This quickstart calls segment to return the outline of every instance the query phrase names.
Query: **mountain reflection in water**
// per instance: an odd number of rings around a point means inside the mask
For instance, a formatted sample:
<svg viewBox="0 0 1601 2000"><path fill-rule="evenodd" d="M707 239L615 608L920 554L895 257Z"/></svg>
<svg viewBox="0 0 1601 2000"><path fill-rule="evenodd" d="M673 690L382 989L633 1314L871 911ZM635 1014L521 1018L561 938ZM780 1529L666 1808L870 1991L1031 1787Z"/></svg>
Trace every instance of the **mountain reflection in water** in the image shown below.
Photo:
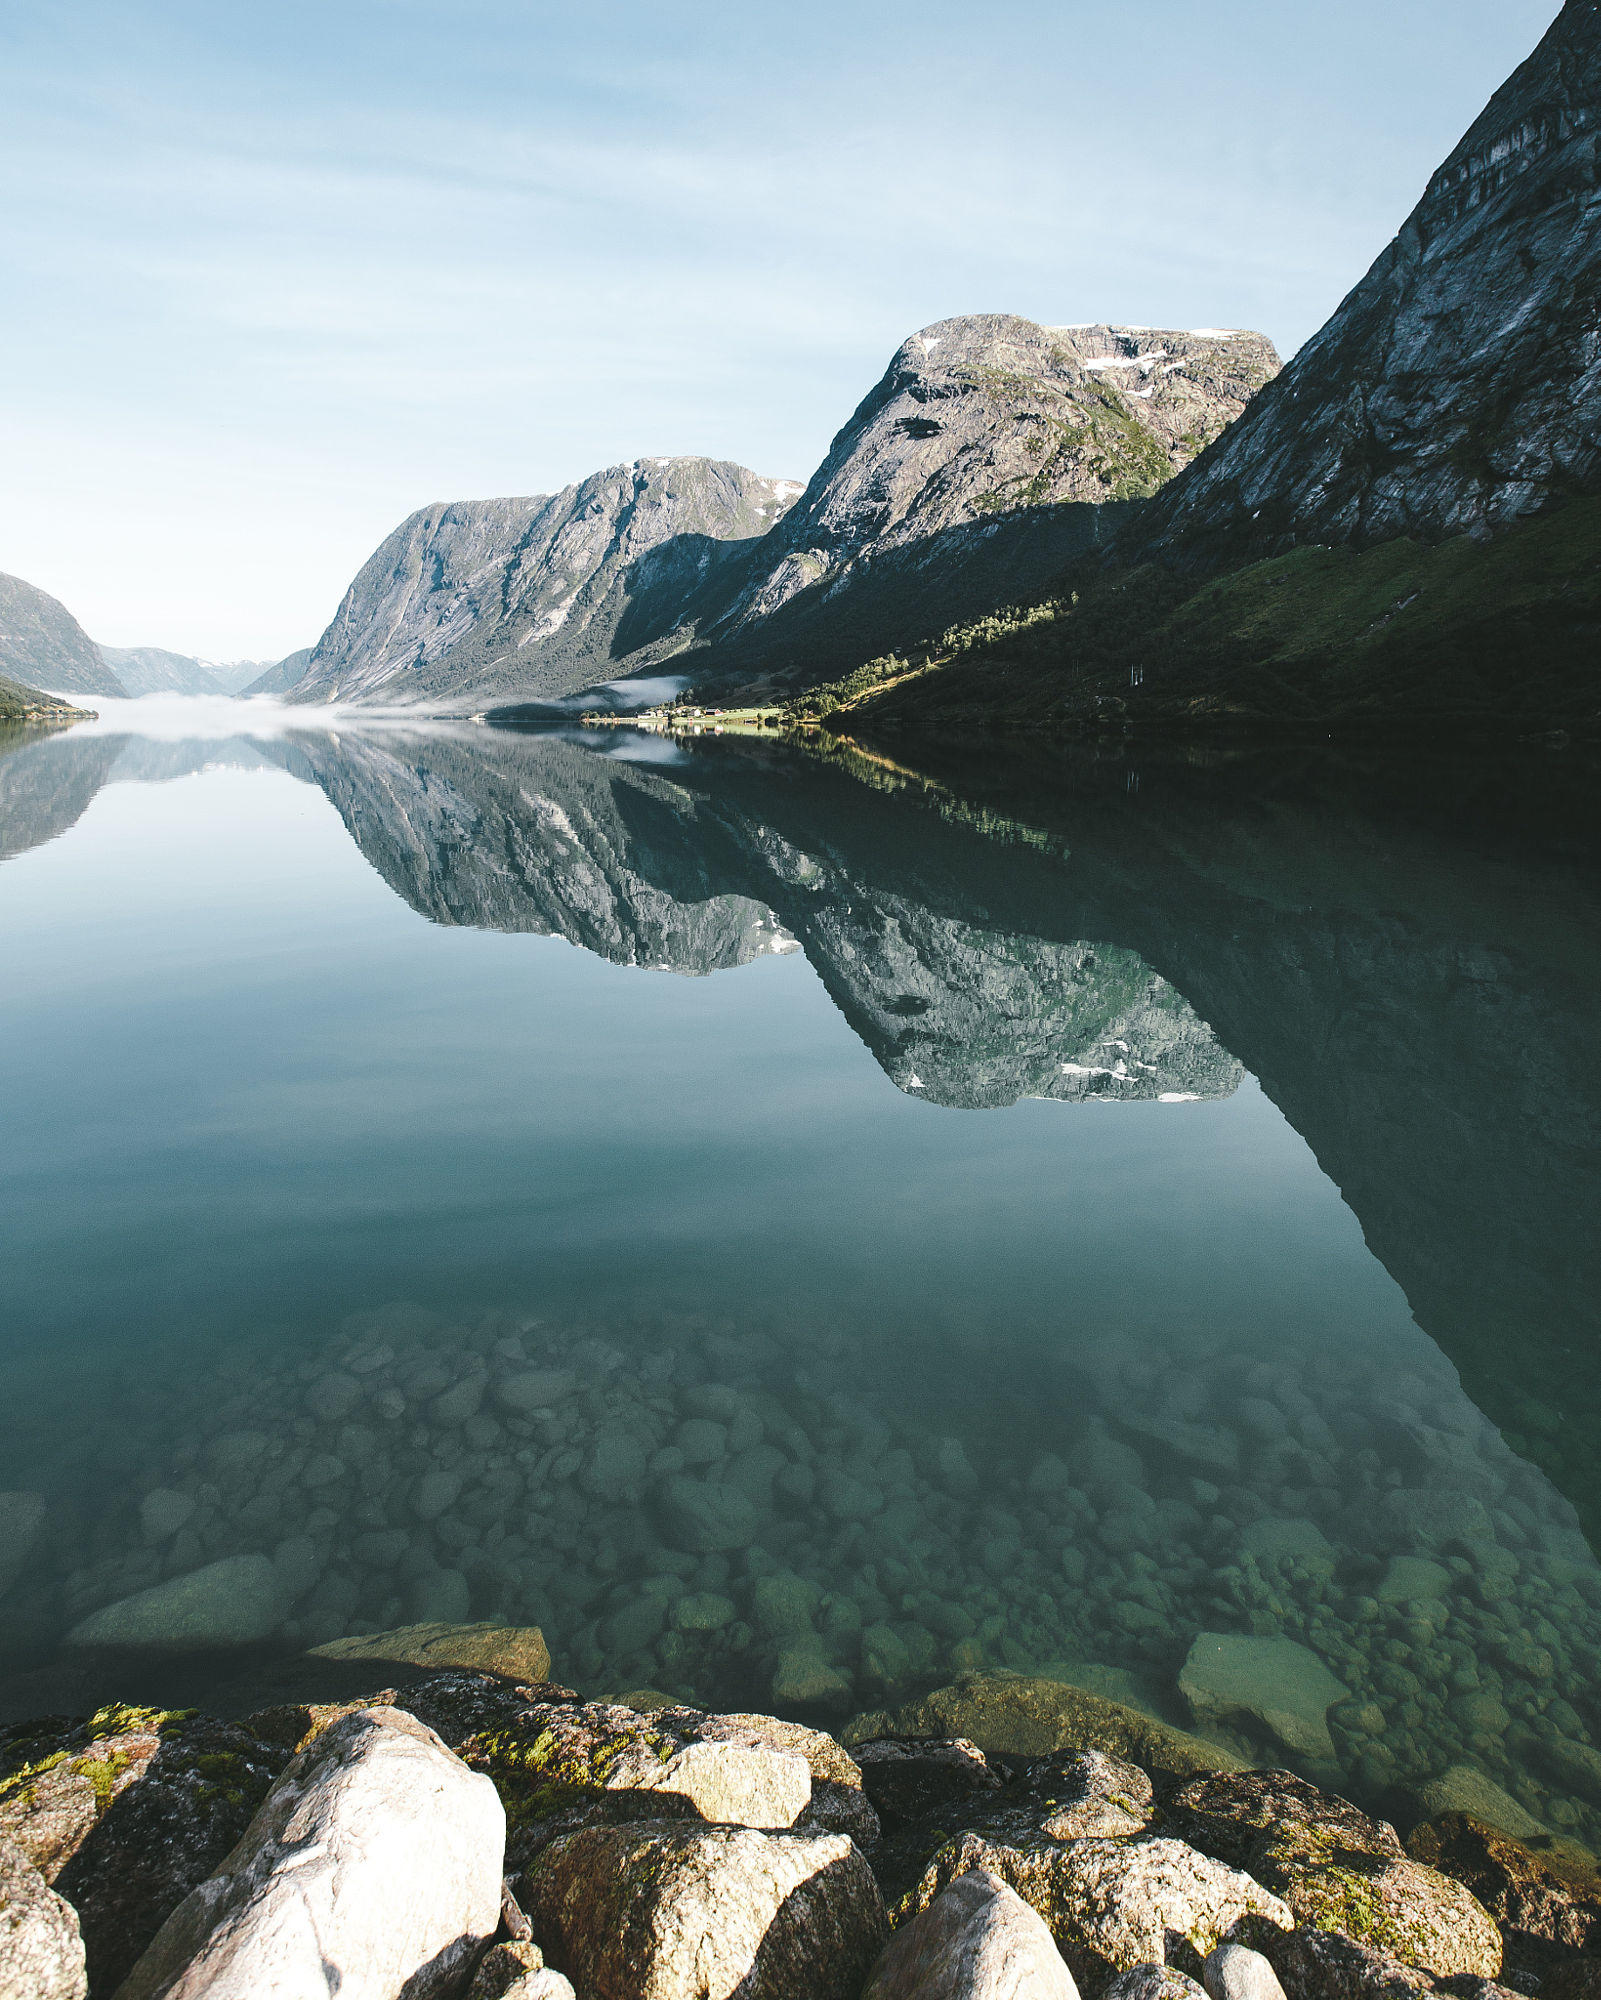
<svg viewBox="0 0 1601 2000"><path fill-rule="evenodd" d="M954 1332L928 1311L926 1381L849 1329L681 1310L553 1322L375 1305L307 1350L253 1351L214 1406L212 1444L164 1432L100 1494L75 1496L80 1527L15 1587L35 1649L136 1588L242 1551L271 1559L286 1608L272 1643L301 1643L425 1616L539 1620L567 1677L837 1716L985 1664L1060 1672L1379 1798L1465 1764L1487 1774L1545 1824L1599 1837L1601 1574L1580 1530L1601 1524L1595 1472L1601 1177L1593 1048L1601 983L1589 826L1550 766L1515 810L1490 810L1507 772L1362 770L1309 753L1208 763L1117 752L915 769L881 753L712 743L633 759L626 735L379 729L184 746L73 732L0 755L0 858L66 834L109 780L160 780L228 764L285 771L322 791L382 881L433 924L560 936L615 964L706 975L801 951L889 1079L930 1104L991 1112L1026 1100L1225 1102L1254 1076L1337 1185L1428 1338L1360 1314L1266 1334L1174 1302L1166 1330L1079 1324ZM1286 1641L1253 1708L1178 1683L1199 1632ZM170 1536L127 1534L128 1492L174 1494ZM382 1437L427 1408L407 1458ZM1140 1257L1135 1213L1115 1256Z"/></svg>

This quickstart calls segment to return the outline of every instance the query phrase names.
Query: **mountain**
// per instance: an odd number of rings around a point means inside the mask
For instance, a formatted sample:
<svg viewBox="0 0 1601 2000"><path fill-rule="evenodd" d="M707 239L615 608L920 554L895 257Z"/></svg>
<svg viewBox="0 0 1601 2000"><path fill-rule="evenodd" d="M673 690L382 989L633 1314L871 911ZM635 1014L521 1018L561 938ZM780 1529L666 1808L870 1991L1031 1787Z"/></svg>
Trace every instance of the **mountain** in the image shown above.
<svg viewBox="0 0 1601 2000"><path fill-rule="evenodd" d="M462 706L503 698L559 697L609 677L623 653L643 664L660 641L671 651L690 603L744 542L765 533L799 494L796 482L762 477L737 465L704 458L667 456L614 466L551 495L434 505L411 516L385 540L356 577L293 693L295 701L351 701Z"/></svg>
<svg viewBox="0 0 1601 2000"><path fill-rule="evenodd" d="M151 647L118 648L100 644L98 650L131 696L139 696L160 692L174 692L198 695L218 695L225 692L214 673L199 659Z"/></svg>
<svg viewBox="0 0 1601 2000"><path fill-rule="evenodd" d="M313 656L313 648L303 648L272 664L258 663L240 663L240 665L256 665L264 670L233 691L244 697L267 694L276 695L285 694L300 681Z"/></svg>
<svg viewBox="0 0 1601 2000"><path fill-rule="evenodd" d="M1113 326L1043 327L1011 315L985 315L941 321L906 340L805 489L706 459L652 459L609 469L556 496L435 506L411 517L381 546L352 585L293 697L458 707L548 702L621 677L652 678L667 660L692 678L785 684L920 638L1040 588L1074 553L1100 544L1132 503L1151 494L1217 436L1280 365L1270 343L1257 334L1224 330L1181 333Z"/></svg>
<svg viewBox="0 0 1601 2000"><path fill-rule="evenodd" d="M862 703L882 719L1214 719L1220 714L1326 725L1415 723L1601 728L1601 97L1601 5L1569 0L1537 50L1511 77L1436 174L1397 237L1330 320L1219 440L1122 529L1112 554L1064 572L1042 616L926 654L917 677Z"/></svg>
<svg viewBox="0 0 1601 2000"><path fill-rule="evenodd" d="M726 668L747 675L754 664L785 680L864 660L876 651L936 637L946 626L1039 591L1070 556L1105 542L1136 502L1147 499L1228 427L1281 365L1272 344L1258 333L1213 329L1185 332L1105 325L1047 327L1011 315L977 315L936 322L910 337L835 441L802 497L750 555L732 602L702 619L699 636L710 657L686 662L698 676Z"/></svg>
<svg viewBox="0 0 1601 2000"><path fill-rule="evenodd" d="M0 728L13 728L19 725L70 722L93 719L93 712L80 710L53 695L20 683L0 674Z"/></svg>
<svg viewBox="0 0 1601 2000"><path fill-rule="evenodd" d="M127 691L82 628L60 602L21 578L0 574L0 672L27 687L55 694L124 697Z"/></svg>

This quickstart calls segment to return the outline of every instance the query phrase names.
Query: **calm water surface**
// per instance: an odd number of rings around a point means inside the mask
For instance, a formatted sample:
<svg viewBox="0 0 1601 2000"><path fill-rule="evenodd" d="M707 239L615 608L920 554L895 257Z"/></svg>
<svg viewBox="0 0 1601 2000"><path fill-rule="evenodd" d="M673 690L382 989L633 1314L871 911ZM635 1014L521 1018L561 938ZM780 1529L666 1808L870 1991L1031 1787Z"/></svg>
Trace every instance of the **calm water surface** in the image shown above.
<svg viewBox="0 0 1601 2000"><path fill-rule="evenodd" d="M921 769L856 754L458 728L274 730L264 711L109 705L100 726L0 746L0 1208L6 1389L0 1425L0 1704L37 1710L42 1668L79 1687L99 1645L163 1642L227 1677L240 1654L194 1650L208 1633L280 1652L425 1619L541 1624L563 1679L836 1720L987 1666L1075 1681L1392 1807L1470 1772L1502 1815L1601 1841L1601 1569L1595 1561L1601 976L1587 774L1550 755L1532 769L1100 756ZM209 1578L185 1608L126 1601L196 1571Z"/></svg>

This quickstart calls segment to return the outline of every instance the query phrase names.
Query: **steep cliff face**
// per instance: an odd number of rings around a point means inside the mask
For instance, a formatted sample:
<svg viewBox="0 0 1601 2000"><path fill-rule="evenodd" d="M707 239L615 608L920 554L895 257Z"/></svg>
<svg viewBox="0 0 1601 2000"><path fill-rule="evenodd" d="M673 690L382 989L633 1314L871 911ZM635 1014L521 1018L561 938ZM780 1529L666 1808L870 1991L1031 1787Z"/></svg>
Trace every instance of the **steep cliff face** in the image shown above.
<svg viewBox="0 0 1601 2000"><path fill-rule="evenodd" d="M702 458L658 458L609 468L557 494L431 506L402 522L358 574L292 693L295 701L353 701L464 706L509 695L533 698L563 695L616 673L619 652L673 646L688 605L743 541L767 532L800 492L795 482L763 477L734 464Z"/></svg>
<svg viewBox="0 0 1601 2000"><path fill-rule="evenodd" d="M1224 431L1280 366L1272 344L1259 334L1222 328L1183 332L1104 325L1047 327L1010 315L975 315L938 322L911 336L843 430L797 504L750 556L731 603L703 614L699 636L713 651L696 669L761 667L815 679L819 670L934 635L951 623L1036 592L1074 554L1108 538L1130 503L1146 499Z"/></svg>
<svg viewBox="0 0 1601 2000"><path fill-rule="evenodd" d="M1564 496L1601 491L1601 7L1593 0L1570 0L1536 51L1510 78L1439 170L1396 238L1330 320L1220 444L1164 494L1139 532L1153 543L1241 541L1266 552L1306 543L1369 544L1399 536L1487 535Z"/></svg>
<svg viewBox="0 0 1601 2000"><path fill-rule="evenodd" d="M45 592L17 577L0 574L0 672L28 687L54 694L122 697L128 692L66 607Z"/></svg>

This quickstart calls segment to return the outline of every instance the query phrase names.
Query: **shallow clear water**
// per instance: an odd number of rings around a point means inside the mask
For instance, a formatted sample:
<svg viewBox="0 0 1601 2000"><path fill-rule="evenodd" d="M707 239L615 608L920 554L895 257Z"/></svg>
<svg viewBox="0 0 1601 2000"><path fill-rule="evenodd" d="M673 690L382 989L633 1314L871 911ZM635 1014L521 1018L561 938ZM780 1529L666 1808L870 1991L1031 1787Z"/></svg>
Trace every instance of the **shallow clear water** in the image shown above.
<svg viewBox="0 0 1601 2000"><path fill-rule="evenodd" d="M1595 1520L1598 935L1584 773L1479 769L1101 758L940 768L717 742L682 749L628 732L342 729L198 737L172 705L157 737L140 714L0 751L0 1212L5 1274L4 1488L45 1498L0 1511L1 1703L35 1710L49 1673L90 1686L81 1634L133 1636L119 1603L154 1584L239 1555L220 1616L270 1652L426 1619L538 1622L565 1680L837 1719L986 1666L1071 1678L1380 1800L1467 1765L1553 1829L1601 1837L1601 1573L1584 1532Z"/></svg>

